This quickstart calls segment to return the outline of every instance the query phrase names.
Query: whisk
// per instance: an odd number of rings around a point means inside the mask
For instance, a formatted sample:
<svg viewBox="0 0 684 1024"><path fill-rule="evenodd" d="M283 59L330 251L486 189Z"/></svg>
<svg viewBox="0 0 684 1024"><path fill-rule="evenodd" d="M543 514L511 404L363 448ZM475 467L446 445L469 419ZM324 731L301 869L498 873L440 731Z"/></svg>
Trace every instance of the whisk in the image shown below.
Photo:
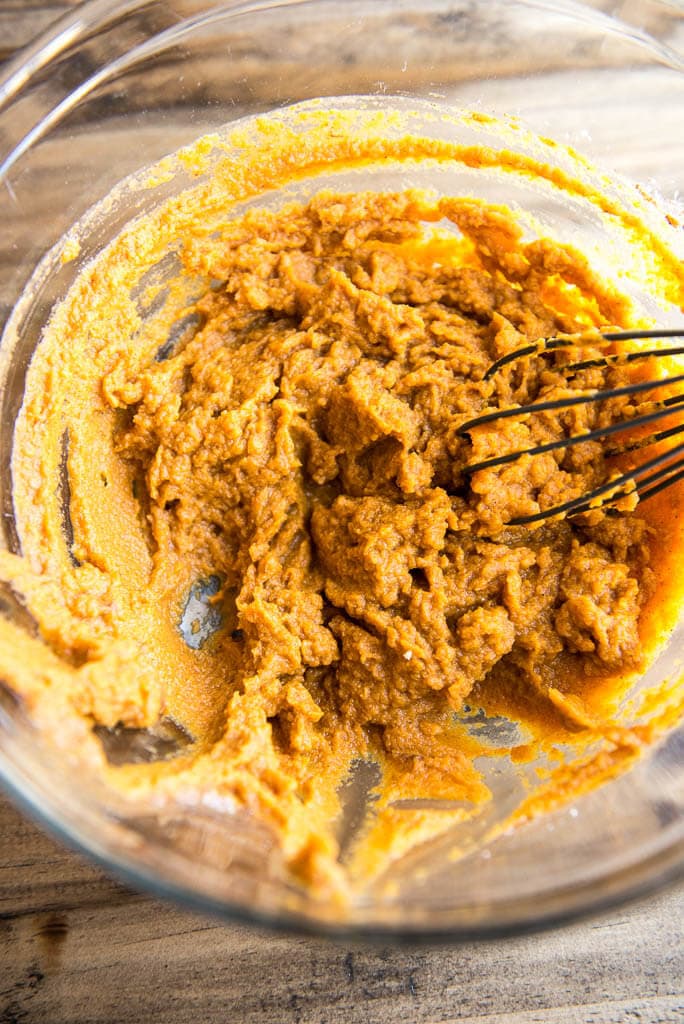
<svg viewBox="0 0 684 1024"><path fill-rule="evenodd" d="M684 478L684 441L579 496L536 513L509 519L510 525L528 525L561 515L572 516L612 503L637 491L640 503ZM673 415L684 403L684 388L681 393L669 396L656 403L652 411L590 431L487 459L463 467L468 476L479 470L510 464L526 455L531 456L571 447L656 423ZM684 382L683 373L654 380L640 381L610 389L591 389L582 394L498 410L474 418L460 425L457 435L464 436L477 427L515 417L550 411L668 388ZM580 344L584 346L652 339L684 338L684 328L663 330L638 330L601 333L590 338L585 335L554 337L516 349L494 362L486 372L484 379L489 380L504 367L524 357L540 355ZM560 368L569 381L574 373L591 368L630 363L650 358L684 354L683 345L611 354L569 363ZM652 433L606 453L610 455L621 454L661 442L684 431L683 422L670 428Z"/></svg>

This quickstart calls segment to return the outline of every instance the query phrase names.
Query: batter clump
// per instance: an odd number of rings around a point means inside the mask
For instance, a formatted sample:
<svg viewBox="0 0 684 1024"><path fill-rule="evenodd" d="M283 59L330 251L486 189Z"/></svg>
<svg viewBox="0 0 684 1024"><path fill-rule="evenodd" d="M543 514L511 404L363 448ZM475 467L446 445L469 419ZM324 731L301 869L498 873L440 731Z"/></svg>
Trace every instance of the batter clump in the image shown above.
<svg viewBox="0 0 684 1024"><path fill-rule="evenodd" d="M89 727L148 727L169 716L186 732L190 745L173 761L105 768L116 785L138 793L212 789L252 808L278 833L290 865L315 884L336 871L335 791L353 759L371 757L383 763L385 775L370 845L392 856L437 828L427 812L397 812L396 799L438 797L479 805L489 794L472 760L477 750L454 720L469 705L497 710L550 738L603 728L596 696L644 666L646 606L658 589L663 555L653 554L657 501L648 522L632 496L611 516L603 509L534 526L513 526L510 520L556 506L603 483L616 467L596 440L469 474L467 465L636 416L643 398L624 397L482 425L463 435L459 427L479 414L601 387L618 387L635 376L625 365L586 368L569 377L563 365L605 354L590 332L630 323L625 299L595 275L580 252L546 239L527 240L510 210L468 198L441 198L412 190L400 193L318 193L308 203L246 212L215 235L188 239L178 254L186 274L212 282L185 310L184 331L155 349L104 336L92 365L48 385L62 404L59 436L68 440L70 564L33 555L41 586L14 567L14 577L57 655L45 672L60 679L65 699ZM212 580L213 634L190 648L178 629L189 589ZM581 345L513 362L485 380L492 362L531 341L579 331ZM118 517L119 555L106 554L112 509ZM93 417L99 422L99 485L92 461ZM25 424L36 409L25 404Z"/></svg>
<svg viewBox="0 0 684 1024"><path fill-rule="evenodd" d="M546 242L521 243L519 229L506 213L469 200L430 201L411 195L319 195L306 206L242 217L194 266L222 283L195 304L202 324L193 338L167 358L141 367L125 361L102 382L109 402L131 412L116 440L117 451L144 475L155 560L188 555L235 596L238 626L244 637L235 683L240 692L248 679L256 679L277 740L289 752L314 748L326 713L361 727L374 726L392 754L411 756L423 751L421 721L434 710L459 709L475 685L506 658L532 686L542 686L558 656L579 653L597 667L620 665L635 656L647 556L645 522L639 518L609 521L601 512L582 528L561 521L537 530L506 528L507 521L588 491L607 476L602 446L597 442L463 478L466 463L565 435L571 417L548 414L539 422L497 422L471 440L458 436L458 425L485 409L564 394L569 384L547 359L501 372L494 383L482 383L491 362L528 341L583 328L592 313L598 322L614 323L623 315L622 301L600 287L580 257ZM572 413L574 431L628 416L628 398L603 411L594 406ZM462 239L425 240L423 221L451 221ZM616 369L609 385L628 379L624 369Z"/></svg>

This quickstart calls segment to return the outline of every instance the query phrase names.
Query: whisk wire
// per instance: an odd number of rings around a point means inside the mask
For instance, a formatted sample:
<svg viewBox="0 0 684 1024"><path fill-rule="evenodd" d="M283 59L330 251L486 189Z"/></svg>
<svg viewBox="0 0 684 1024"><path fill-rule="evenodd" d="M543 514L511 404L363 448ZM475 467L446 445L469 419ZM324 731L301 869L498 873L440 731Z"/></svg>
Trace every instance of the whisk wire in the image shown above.
<svg viewBox="0 0 684 1024"><path fill-rule="evenodd" d="M486 414L470 420L458 427L456 433L462 436L477 427L494 421L546 411L555 411L576 406L594 403L603 400L636 394L675 384L684 381L684 373L670 377L631 384L619 388L590 391L578 396L533 403L525 406L516 406Z"/></svg>
<svg viewBox="0 0 684 1024"><path fill-rule="evenodd" d="M479 470L505 465L516 461L524 455L536 455L556 450L565 449L639 427L673 415L673 405L666 408L660 408L656 411L580 434L535 446L527 449L522 449L466 466L463 471L469 475ZM684 425L650 436L644 443L640 442L633 448L627 447L622 451L636 450L637 447L646 447L675 434L684 431ZM684 403L684 395L679 396L679 403Z"/></svg>
<svg viewBox="0 0 684 1024"><path fill-rule="evenodd" d="M649 485L657 483L677 471L684 473L684 443L603 484L585 494L549 509L525 516L515 517L510 520L510 525L526 525L562 514L577 514L587 511L605 494L609 493L613 501L628 495L638 488L638 479L642 474L651 470L656 470L641 483ZM678 455L683 456L672 465L662 465L670 461ZM675 481L668 479L667 483L663 483L658 490ZM658 492L654 490L649 492L649 496ZM645 499L640 495L640 501Z"/></svg>
<svg viewBox="0 0 684 1024"><path fill-rule="evenodd" d="M529 515L513 517L509 525L528 525L563 515L578 515L596 507L606 506L606 513L619 514L612 504L636 491L641 502L684 479L684 441L580 495L562 503ZM469 477L479 470L507 465L521 458L564 449L654 424L677 413L684 404L684 391L646 404L652 410L609 425L466 465L463 470ZM640 395L684 382L684 373L652 380L635 382L615 388L594 389L560 398L501 409L472 418L458 426L457 435L465 436L478 427L515 417L525 417L542 412L553 412L616 398ZM572 346L593 347L606 343L653 339L684 338L684 328L605 332L594 336L566 336L547 339L517 349L500 358L489 367L483 379L488 381L502 368L521 358L541 355ZM569 386L579 371L595 367L602 368L671 355L684 355L683 345L630 352L615 352L554 368L565 376ZM606 456L622 455L674 437L684 432L684 422L627 442L605 452Z"/></svg>
<svg viewBox="0 0 684 1024"><path fill-rule="evenodd" d="M545 352L578 345L578 339L576 335L570 335L566 337L547 339L521 347L505 355L493 363L486 372L483 379L488 381L499 369L520 358L533 355L541 355ZM640 330L599 333L594 337L583 337L584 344L596 346L601 343L681 337L683 332L681 328L660 330Z"/></svg>
<svg viewBox="0 0 684 1024"><path fill-rule="evenodd" d="M647 350L625 354L621 353L612 354L599 358L590 359L566 365L562 368L566 372L575 372L596 367L603 367L635 362L650 358L660 358L666 355L679 355L684 354L684 347L677 347L664 350Z"/></svg>

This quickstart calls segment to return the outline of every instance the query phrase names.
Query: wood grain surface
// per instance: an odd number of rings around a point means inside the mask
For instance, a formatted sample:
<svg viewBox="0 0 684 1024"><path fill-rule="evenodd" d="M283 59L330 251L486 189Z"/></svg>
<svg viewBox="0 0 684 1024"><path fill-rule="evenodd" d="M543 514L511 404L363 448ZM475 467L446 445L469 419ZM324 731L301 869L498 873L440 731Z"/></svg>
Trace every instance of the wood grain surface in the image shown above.
<svg viewBox="0 0 684 1024"><path fill-rule="evenodd" d="M451 948L410 949L346 948L326 941L269 934L240 926L224 924L163 904L118 885L80 857L57 846L4 801L0 800L0 1024L157 1024L393 1024L397 1022L491 1024L680 1024L684 1019L683 889L660 895L605 917L540 935Z"/></svg>
<svg viewBox="0 0 684 1024"><path fill-rule="evenodd" d="M666 892L603 917L544 934L453 948L398 949L343 947L330 942L267 933L202 917L164 904L112 881L84 858L57 845L0 796L0 1024L314 1024L448 1024L684 1024L684 889ZM0 0L0 60L74 3Z"/></svg>

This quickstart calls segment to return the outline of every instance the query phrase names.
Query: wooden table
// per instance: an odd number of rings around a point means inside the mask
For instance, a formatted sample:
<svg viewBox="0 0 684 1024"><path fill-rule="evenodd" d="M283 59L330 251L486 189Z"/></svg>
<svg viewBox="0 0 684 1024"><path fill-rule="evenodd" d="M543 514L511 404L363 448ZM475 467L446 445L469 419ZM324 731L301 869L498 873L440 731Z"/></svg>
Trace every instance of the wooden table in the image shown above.
<svg viewBox="0 0 684 1024"><path fill-rule="evenodd" d="M346 948L328 942L274 935L207 919L161 903L117 884L81 857L58 846L0 797L0 1024L143 1024L296 1024L394 1024L398 1022L456 1022L476 1024L682 1024L684 1020L684 890L671 891L598 919L539 936L451 948L414 949ZM0 0L0 59L7 56L70 4L64 0Z"/></svg>
<svg viewBox="0 0 684 1024"><path fill-rule="evenodd" d="M2 799L0 803L0 1023L5 1024L276 1024L447 1024L681 1024L684 1020L684 952L682 938L684 890L667 893L601 918L542 935L452 948L398 949L342 947L329 942L273 935L215 921L168 906L115 884L82 858L57 846Z"/></svg>

